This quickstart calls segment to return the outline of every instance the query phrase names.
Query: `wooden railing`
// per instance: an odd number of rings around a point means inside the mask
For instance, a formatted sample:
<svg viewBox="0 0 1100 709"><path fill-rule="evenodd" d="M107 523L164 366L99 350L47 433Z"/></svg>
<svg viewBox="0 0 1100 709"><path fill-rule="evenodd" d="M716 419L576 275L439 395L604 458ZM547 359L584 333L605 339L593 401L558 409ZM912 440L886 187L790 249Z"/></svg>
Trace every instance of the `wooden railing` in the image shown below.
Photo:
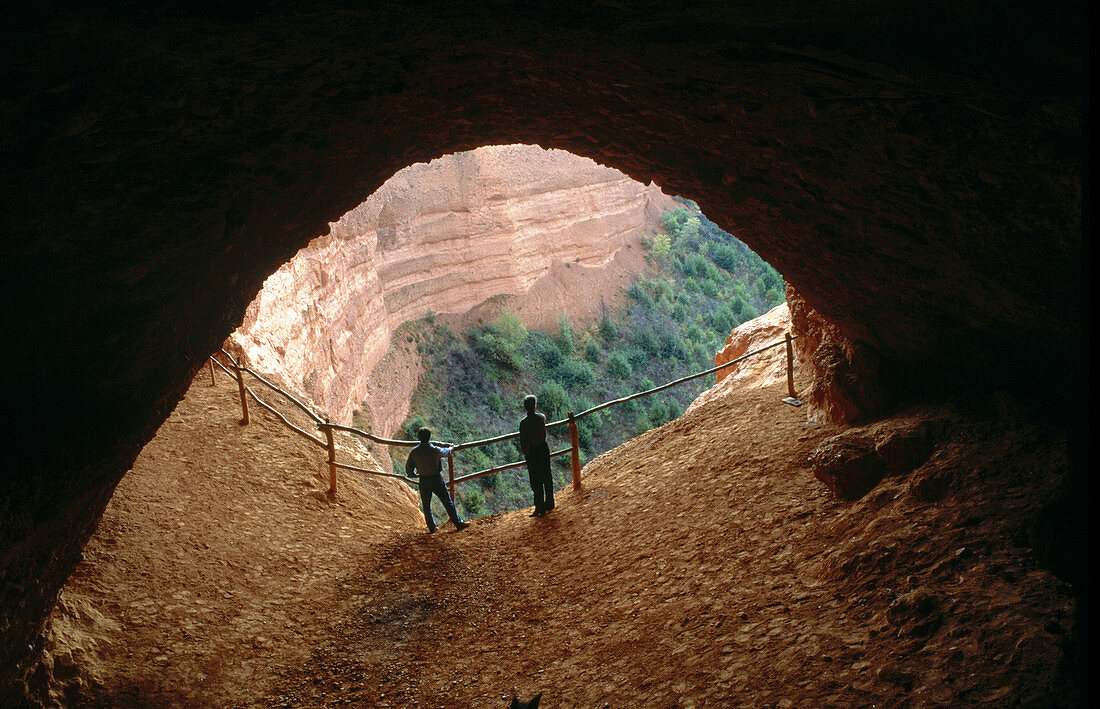
<svg viewBox="0 0 1100 709"><path fill-rule="evenodd" d="M271 413L286 426L310 442L327 451L329 476L329 492L334 495L337 490L337 470L344 470L399 479L418 486L418 481L401 474L369 469L337 461L336 432L346 433L381 445L403 447L418 446L418 441L385 438L357 428L334 423L320 416L295 396L274 384L250 368L242 365L225 349L210 357L209 368L212 384L216 383L215 365L222 370L237 383L242 407L242 426L249 423L249 399ZM793 337L788 331L784 339L746 353L731 361L622 398L607 401L575 414L571 410L566 417L546 424L547 430L568 426L570 446L551 453L551 458L571 454L572 483L574 490L581 487L580 451L577 421L604 409L641 398L736 365L747 359L779 346L786 344L788 397L782 401L795 405L802 405L796 398L793 377ZM447 457L448 487L453 500L457 484L526 465L522 460L455 477L453 452L478 448L519 438L518 431L486 439L456 444L438 442L442 446L453 447L452 455ZM261 398L246 384L245 373L251 376L260 384L281 396L310 419L324 437L317 436L290 421L287 417ZM216 354L222 354L228 363L218 361Z"/></svg>

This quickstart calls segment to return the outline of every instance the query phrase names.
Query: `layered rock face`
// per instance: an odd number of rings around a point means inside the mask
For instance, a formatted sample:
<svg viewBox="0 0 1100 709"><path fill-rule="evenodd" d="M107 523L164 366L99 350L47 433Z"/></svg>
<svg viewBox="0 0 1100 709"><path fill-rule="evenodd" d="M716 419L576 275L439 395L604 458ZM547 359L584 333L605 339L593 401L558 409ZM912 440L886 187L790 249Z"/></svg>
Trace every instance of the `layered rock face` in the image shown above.
<svg viewBox="0 0 1100 709"><path fill-rule="evenodd" d="M580 269L582 280L599 280L602 270L629 241L657 228L662 211L676 205L654 185L645 186L612 169L563 151L513 145L484 147L405 168L272 275L247 310L243 324L231 337L232 345L256 368L280 375L291 386L302 389L338 421L346 424L371 390L372 372L388 349L395 327L429 313L462 313L496 295L525 293L559 263ZM405 414L384 405L372 410L376 430L388 435ZM408 398L409 391L385 391L385 400Z"/></svg>
<svg viewBox="0 0 1100 709"><path fill-rule="evenodd" d="M5 15L0 103L0 151L5 255L1 285L5 419L19 421L0 493L0 684L7 684L119 479L167 416L204 360L238 325L266 277L403 167L448 153L493 144L537 144L587 156L699 203L706 214L769 261L844 338L867 349L913 391L948 378L989 388L1021 386L1020 371L1045 372L1052 412L1087 421L1079 388L1085 376L1083 194L1085 59L1084 3L977 2L768 2L586 3L367 3L333 0L320 9L288 2L16 3Z"/></svg>

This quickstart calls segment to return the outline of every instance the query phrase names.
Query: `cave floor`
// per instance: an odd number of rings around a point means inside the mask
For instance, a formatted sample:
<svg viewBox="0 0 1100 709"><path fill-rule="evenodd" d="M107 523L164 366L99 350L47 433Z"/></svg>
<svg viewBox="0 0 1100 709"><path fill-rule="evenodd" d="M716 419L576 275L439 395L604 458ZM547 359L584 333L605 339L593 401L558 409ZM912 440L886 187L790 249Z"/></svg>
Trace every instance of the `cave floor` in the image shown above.
<svg viewBox="0 0 1100 709"><path fill-rule="evenodd" d="M75 648L87 703L111 706L334 706L505 707L513 692L525 698L543 691L545 707L866 706L1056 706L1069 702L1059 667L1073 628L1073 602L1068 587L1037 566L1025 532L1049 488L1035 484L1034 470L1058 465L1060 448L1040 431L1014 423L924 411L912 415L949 416L951 433L928 462L908 475L886 479L859 502L838 502L810 473L807 458L818 442L841 429L807 422L806 411L779 403L786 387L741 390L707 402L586 465L584 490L560 492L554 512L533 520L526 509L479 519L461 533L446 524L430 536L406 492L379 479L347 485L335 502L322 494L323 455L263 416L246 428L236 425L235 388L225 379L214 388L201 376L121 486L51 622L55 655ZM922 501L914 492L948 475L951 489L935 502Z"/></svg>

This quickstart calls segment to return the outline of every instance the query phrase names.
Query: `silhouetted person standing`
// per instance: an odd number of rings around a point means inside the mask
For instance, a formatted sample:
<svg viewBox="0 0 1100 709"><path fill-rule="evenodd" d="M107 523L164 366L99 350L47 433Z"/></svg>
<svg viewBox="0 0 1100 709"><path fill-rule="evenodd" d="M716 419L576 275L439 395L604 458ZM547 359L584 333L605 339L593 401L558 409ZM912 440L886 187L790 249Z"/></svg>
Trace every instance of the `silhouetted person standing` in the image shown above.
<svg viewBox="0 0 1100 709"><path fill-rule="evenodd" d="M521 450L527 463L530 482L534 495L535 509L531 516L541 516L554 508L553 483L550 468L550 454L546 439L546 423L543 414L536 412L537 398L533 395L527 395L524 400L524 406L528 414L520 423L519 438Z"/></svg>
<svg viewBox="0 0 1100 709"><path fill-rule="evenodd" d="M422 508L429 533L434 533L436 528L435 521L431 511L431 497L433 493L439 498L456 528L460 531L470 525L460 519L442 478L442 459L453 452L453 447L448 448L440 447L430 443L431 429L422 426L417 433L420 443L410 451L406 464L406 474L410 477L419 477L419 489Z"/></svg>

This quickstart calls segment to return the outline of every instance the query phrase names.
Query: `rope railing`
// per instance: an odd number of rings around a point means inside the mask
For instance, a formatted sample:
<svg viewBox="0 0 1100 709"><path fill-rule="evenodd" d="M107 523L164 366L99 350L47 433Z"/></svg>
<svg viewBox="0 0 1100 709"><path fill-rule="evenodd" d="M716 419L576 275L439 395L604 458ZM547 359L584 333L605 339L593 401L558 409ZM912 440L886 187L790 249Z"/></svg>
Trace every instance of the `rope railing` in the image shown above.
<svg viewBox="0 0 1100 709"><path fill-rule="evenodd" d="M240 362L222 348L219 353L225 356L231 365L225 365L211 354L209 366L212 386L215 382L215 365L237 382L243 411L242 426L249 423L248 399L250 398L292 430L314 444L328 450L329 492L334 495L337 490L337 470L344 470L398 479L413 485L419 485L417 480L401 474L369 469L337 461L336 432L346 433L381 445L401 447L418 446L418 441L385 438L352 426L337 424L322 418L296 397ZM796 405L802 405L795 397L793 378L793 340L797 338L788 332L782 340L746 353L726 363L682 377L650 389L596 405L576 414L570 411L566 418L547 423L547 431L567 425L570 439L569 447L550 453L551 458L570 453L574 490L581 486L577 421L604 409L657 393L686 382L735 366L748 359L779 346L786 344L788 396L782 401ZM456 444L438 443L453 450L447 457L449 491L453 500L456 484L524 466L527 462L522 460L455 477L452 453L491 445L518 438L518 431L489 438ZM246 373L290 402L310 419L326 437L322 439L290 421L287 417L257 395L244 381Z"/></svg>

